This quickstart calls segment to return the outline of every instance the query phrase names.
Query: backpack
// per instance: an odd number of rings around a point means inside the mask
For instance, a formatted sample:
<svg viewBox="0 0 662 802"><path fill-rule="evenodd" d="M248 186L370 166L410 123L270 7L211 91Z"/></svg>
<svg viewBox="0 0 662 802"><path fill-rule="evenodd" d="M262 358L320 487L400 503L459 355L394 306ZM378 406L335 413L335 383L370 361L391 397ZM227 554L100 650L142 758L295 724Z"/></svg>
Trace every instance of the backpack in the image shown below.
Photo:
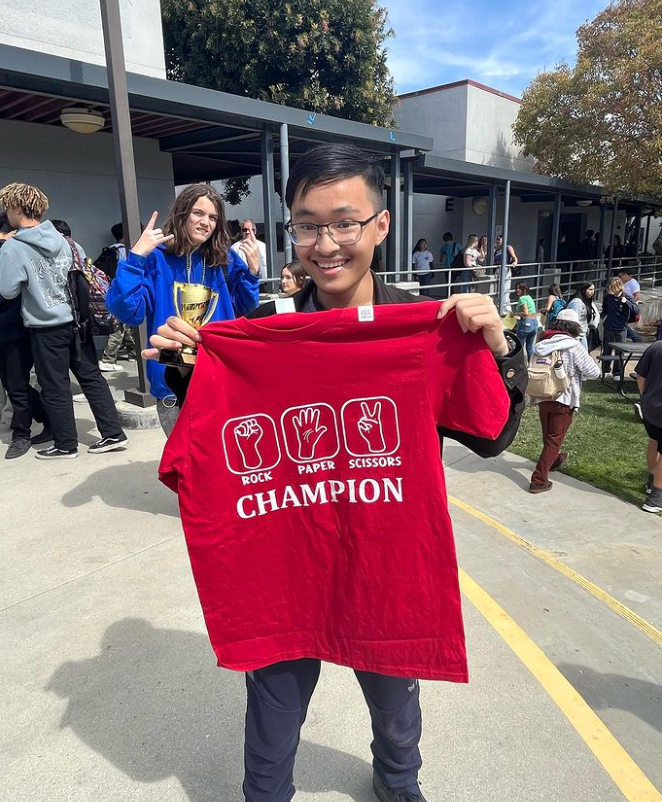
<svg viewBox="0 0 662 802"><path fill-rule="evenodd" d="M560 312L565 309L567 305L566 301L560 298L556 298L550 310L547 315L546 320L546 327L550 328L556 320Z"/></svg>
<svg viewBox="0 0 662 802"><path fill-rule="evenodd" d="M106 274L94 265L82 261L77 247L73 240L66 238L72 250L73 261L68 274L68 285L76 322L78 328L89 327L88 333L94 336L102 336L111 334L118 329L118 321L108 310L106 304L106 298L110 284L110 280ZM76 283L78 274L82 275L87 283L89 294L89 321L80 321L80 305Z"/></svg>
<svg viewBox="0 0 662 802"><path fill-rule="evenodd" d="M526 392L529 397L538 401L553 401L560 397L570 385L570 380L563 365L562 357L560 351L555 351L548 355L541 356L534 353L530 361L528 369L528 382Z"/></svg>
<svg viewBox="0 0 662 802"><path fill-rule="evenodd" d="M110 246L108 247L104 247L99 255L93 264L97 268L109 278L114 279L117 271L117 267L120 259L119 250L116 246Z"/></svg>

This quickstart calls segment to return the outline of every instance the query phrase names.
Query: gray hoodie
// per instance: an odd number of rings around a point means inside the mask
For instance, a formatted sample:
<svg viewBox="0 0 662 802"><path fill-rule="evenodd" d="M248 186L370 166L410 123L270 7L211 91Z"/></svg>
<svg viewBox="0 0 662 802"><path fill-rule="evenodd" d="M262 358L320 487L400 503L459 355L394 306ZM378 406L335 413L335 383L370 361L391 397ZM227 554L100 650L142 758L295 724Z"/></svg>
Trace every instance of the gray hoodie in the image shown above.
<svg viewBox="0 0 662 802"><path fill-rule="evenodd" d="M67 276L73 260L70 247L62 235L55 229L49 220L34 227L19 229L12 239L6 242L0 253L0 295L8 299L21 296L21 312L25 325L30 328L50 327L72 322L73 318L67 287Z"/></svg>

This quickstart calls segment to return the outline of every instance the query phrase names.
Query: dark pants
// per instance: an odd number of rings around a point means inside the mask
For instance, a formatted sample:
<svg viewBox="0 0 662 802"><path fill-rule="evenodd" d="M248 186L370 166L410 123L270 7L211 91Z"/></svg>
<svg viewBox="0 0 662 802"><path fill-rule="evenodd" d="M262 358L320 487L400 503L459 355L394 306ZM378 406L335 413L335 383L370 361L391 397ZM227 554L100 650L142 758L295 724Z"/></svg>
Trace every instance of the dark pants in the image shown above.
<svg viewBox="0 0 662 802"><path fill-rule="evenodd" d="M91 339L84 343L79 343L72 323L54 327L31 329L31 338L37 376L42 389L42 399L52 427L55 447L64 450L71 450L77 448L78 443L73 404L70 387L69 370L76 377L89 404L102 438L120 436L122 432L110 390L99 369L94 344Z"/></svg>
<svg viewBox="0 0 662 802"><path fill-rule="evenodd" d="M549 479L549 473L553 464L558 457L562 446L573 419L574 410L570 407L555 401L544 401L539 404L539 413L542 429L543 449L531 479L532 485L545 485Z"/></svg>
<svg viewBox="0 0 662 802"><path fill-rule="evenodd" d="M30 374L33 364L33 358L29 336L24 337L0 343L0 379L12 404L13 412L11 427L13 434L13 440L25 440L30 438L32 419L48 426L48 418L43 407L39 393L30 384Z"/></svg>
<svg viewBox="0 0 662 802"><path fill-rule="evenodd" d="M619 332L606 329L604 329L603 350L603 355L609 355L613 352L609 344L610 342L620 342L625 343L627 339L627 329ZM612 372L613 363L610 361L605 361L603 364L603 373L607 373ZM617 369L620 370L621 362L620 360L614 360L617 366Z"/></svg>
<svg viewBox="0 0 662 802"><path fill-rule="evenodd" d="M429 272L422 273L413 273L413 280L419 282L420 286L419 294L431 296L434 294L440 294L442 288L438 288L434 291L429 288L429 284L443 283L443 274L436 274Z"/></svg>
<svg viewBox="0 0 662 802"><path fill-rule="evenodd" d="M313 658L278 663L247 674L247 703L245 745L245 776L243 788L246 802L289 802L294 795L293 768L300 737L300 730L306 718L309 703L319 678L321 663ZM421 714L419 700L419 683L414 679L389 677L367 672L355 671L371 715L373 736L372 749L374 770L388 788L403 789L418 794L417 775L422 763L418 745L421 733Z"/></svg>

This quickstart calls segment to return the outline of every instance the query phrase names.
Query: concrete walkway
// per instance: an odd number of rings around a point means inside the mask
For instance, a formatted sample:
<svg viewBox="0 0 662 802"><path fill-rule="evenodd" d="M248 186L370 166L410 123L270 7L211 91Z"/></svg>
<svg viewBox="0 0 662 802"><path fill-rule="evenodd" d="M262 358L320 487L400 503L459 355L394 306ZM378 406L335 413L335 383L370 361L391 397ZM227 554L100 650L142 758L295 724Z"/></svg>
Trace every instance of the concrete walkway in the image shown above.
<svg viewBox="0 0 662 802"><path fill-rule="evenodd" d="M126 451L91 457L82 448L79 460L44 464L29 456L0 464L0 571L0 628L3 713L0 741L0 798L17 802L113 800L228 802L241 800L243 676L215 668L191 576L174 496L156 482L156 469L164 441L160 431L138 431ZM662 521L567 477L558 476L554 492L533 497L525 492L532 466L514 455L483 462L452 442L445 447L449 493L474 510L451 505L461 566L543 652L602 721L645 778L662 790L662 652L656 642L575 582L475 516L481 511L583 576L659 630L662 626ZM618 754L601 763L541 683L490 618L465 599L465 613L472 680L468 686L423 682L424 728L422 786L429 802L452 800L478 802L606 802L655 800L660 796L624 796L609 773L624 765ZM300 799L372 801L368 719L359 689L349 669L326 665L305 726L295 775ZM87 404L76 405L82 444L90 444L96 438Z"/></svg>

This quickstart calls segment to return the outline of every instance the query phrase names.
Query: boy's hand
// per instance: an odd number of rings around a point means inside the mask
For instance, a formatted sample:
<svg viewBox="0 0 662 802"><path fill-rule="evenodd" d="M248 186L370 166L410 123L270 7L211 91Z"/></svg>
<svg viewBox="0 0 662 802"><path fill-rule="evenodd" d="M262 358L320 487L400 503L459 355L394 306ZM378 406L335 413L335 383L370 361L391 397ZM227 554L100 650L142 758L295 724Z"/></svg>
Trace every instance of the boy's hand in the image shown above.
<svg viewBox="0 0 662 802"><path fill-rule="evenodd" d="M437 317L440 321L453 309L455 309L459 325L464 332L470 331L475 332L481 330L486 343L495 356L504 356L509 353L510 348L504 334L503 324L493 301L490 296L476 293L468 293L464 294L455 294L441 304Z"/></svg>
<svg viewBox="0 0 662 802"><path fill-rule="evenodd" d="M157 334L150 336L150 342L153 347L149 349L145 349L141 352L144 359L150 359L159 360L159 351L163 349L179 351L184 345L194 347L201 339L197 330L192 326L176 316L170 316L164 325L158 327Z"/></svg>

